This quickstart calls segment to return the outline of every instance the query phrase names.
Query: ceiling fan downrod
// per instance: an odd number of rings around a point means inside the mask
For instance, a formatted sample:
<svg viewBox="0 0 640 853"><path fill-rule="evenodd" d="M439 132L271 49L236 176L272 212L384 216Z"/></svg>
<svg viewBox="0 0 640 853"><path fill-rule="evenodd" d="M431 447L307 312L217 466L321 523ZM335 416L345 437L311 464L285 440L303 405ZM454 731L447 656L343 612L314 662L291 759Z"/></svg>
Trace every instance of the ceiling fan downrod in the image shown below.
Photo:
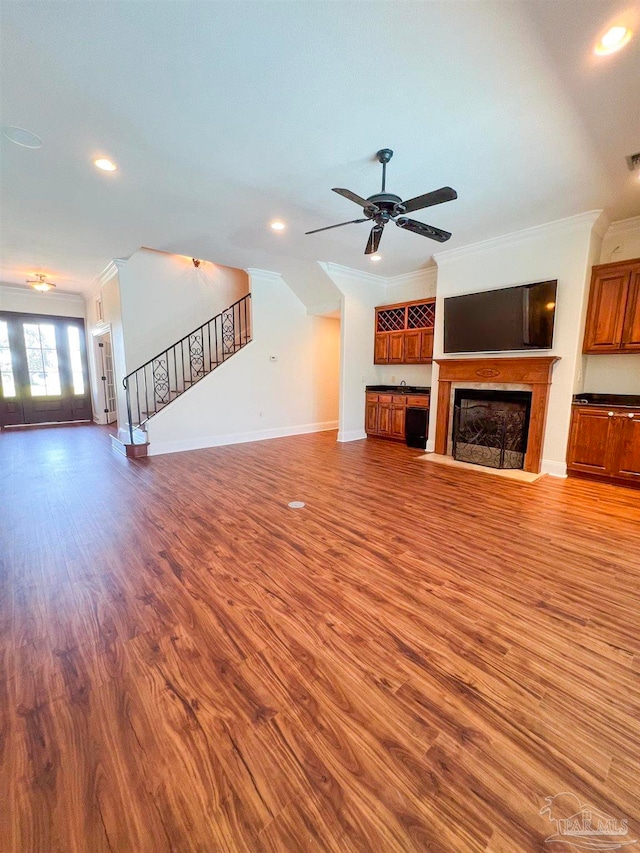
<svg viewBox="0 0 640 853"><path fill-rule="evenodd" d="M382 149L377 152L377 157L378 161L382 164L383 171L382 176L382 183L381 192L384 193L386 186L386 165L391 159L393 155L393 151L390 149Z"/></svg>

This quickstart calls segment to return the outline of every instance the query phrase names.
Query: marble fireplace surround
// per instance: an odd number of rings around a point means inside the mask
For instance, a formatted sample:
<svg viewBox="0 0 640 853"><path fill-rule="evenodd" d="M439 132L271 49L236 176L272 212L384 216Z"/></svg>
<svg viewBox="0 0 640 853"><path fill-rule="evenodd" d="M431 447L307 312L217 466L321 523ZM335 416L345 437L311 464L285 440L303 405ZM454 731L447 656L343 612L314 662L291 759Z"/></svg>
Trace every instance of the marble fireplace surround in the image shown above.
<svg viewBox="0 0 640 853"><path fill-rule="evenodd" d="M558 361L558 357L514 357L500 358L485 357L465 359L436 359L439 369L435 452L442 455L450 455L450 441L453 387L470 387L481 382L486 387L509 390L518 385L520 390L530 390L532 394L527 449L523 470L532 473L540 473L544 435L553 365Z"/></svg>

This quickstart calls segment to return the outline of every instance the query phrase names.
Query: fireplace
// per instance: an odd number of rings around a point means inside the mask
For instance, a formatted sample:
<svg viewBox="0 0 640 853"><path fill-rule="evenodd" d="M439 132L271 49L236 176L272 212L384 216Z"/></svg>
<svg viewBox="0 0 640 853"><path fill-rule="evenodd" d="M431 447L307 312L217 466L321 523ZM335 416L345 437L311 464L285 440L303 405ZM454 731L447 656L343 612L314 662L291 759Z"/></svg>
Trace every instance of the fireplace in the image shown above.
<svg viewBox="0 0 640 853"><path fill-rule="evenodd" d="M497 356L465 359L436 359L439 368L436 419L435 452L442 455L448 455L448 446L452 437L452 425L455 397L452 390L477 385L491 385L493 389L506 391L525 390L531 393L530 408L523 471L540 474L549 393L552 379L552 369L558 358L553 356L547 357L534 356L506 357Z"/></svg>
<svg viewBox="0 0 640 853"><path fill-rule="evenodd" d="M452 441L453 455L455 460L497 468L523 469L524 465L529 427L532 393L525 391L455 389Z"/></svg>

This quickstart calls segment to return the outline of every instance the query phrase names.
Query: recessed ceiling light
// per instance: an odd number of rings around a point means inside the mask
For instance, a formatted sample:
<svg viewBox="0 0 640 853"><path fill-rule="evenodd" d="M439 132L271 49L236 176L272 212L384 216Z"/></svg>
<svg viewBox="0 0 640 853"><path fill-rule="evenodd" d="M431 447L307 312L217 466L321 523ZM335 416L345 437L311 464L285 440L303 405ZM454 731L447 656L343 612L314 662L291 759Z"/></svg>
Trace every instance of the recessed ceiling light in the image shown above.
<svg viewBox="0 0 640 853"><path fill-rule="evenodd" d="M277 231L281 231L285 229L285 223L277 220L270 223L270 225L271 229Z"/></svg>
<svg viewBox="0 0 640 853"><path fill-rule="evenodd" d="M98 158L93 161L94 165L98 168L104 171L112 172L117 170L117 165L110 160L106 158Z"/></svg>
<svg viewBox="0 0 640 853"><path fill-rule="evenodd" d="M2 131L4 136L9 140L19 146L34 149L42 147L42 140L36 134L22 128L13 126L5 126Z"/></svg>
<svg viewBox="0 0 640 853"><path fill-rule="evenodd" d="M377 254L373 254L370 256L370 260L376 262L381 260L382 258L382 256L381 255L376 253Z"/></svg>
<svg viewBox="0 0 640 853"><path fill-rule="evenodd" d="M595 46L594 51L597 55L607 55L616 52L625 46L630 40L632 36L632 31L628 28L624 26L614 26L609 29L601 38Z"/></svg>

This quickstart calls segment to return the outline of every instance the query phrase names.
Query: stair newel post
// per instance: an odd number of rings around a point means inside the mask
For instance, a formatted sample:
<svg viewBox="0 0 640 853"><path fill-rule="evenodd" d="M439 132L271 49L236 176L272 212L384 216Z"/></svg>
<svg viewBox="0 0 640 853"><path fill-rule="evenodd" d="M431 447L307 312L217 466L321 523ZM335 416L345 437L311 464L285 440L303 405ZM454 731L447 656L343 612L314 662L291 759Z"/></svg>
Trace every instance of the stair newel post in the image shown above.
<svg viewBox="0 0 640 853"><path fill-rule="evenodd" d="M138 370L135 374L136 384L136 394L137 416L137 423L140 424L141 420L140 400L139 379L139 373Z"/></svg>
<svg viewBox="0 0 640 853"><path fill-rule="evenodd" d="M209 370L211 370L213 366L211 347L211 323L210 320L207 324L208 351L209 353Z"/></svg>
<svg viewBox="0 0 640 853"><path fill-rule="evenodd" d="M130 440L131 444L133 444L133 432L132 417L131 404L130 393L129 380L127 376L123 382L125 389L127 416Z"/></svg>

